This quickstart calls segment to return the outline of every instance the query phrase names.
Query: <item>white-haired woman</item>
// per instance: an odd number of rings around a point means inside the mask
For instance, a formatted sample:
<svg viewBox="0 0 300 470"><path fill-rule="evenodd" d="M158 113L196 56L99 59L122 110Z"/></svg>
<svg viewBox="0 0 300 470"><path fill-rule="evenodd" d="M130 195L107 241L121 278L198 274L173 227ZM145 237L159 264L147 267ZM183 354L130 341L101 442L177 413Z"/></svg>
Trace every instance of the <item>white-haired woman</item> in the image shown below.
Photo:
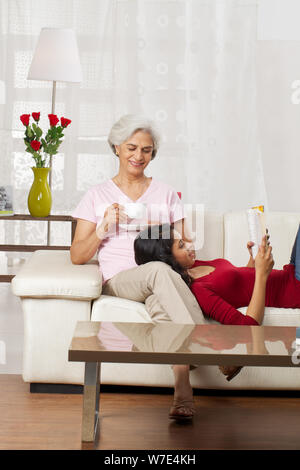
<svg viewBox="0 0 300 470"><path fill-rule="evenodd" d="M144 171L150 162L156 156L159 145L159 136L152 121L142 116L126 115L113 125L108 140L113 153L119 158L119 169L117 174L112 178L91 188L85 195L73 213L73 217L77 219L77 226L71 249L71 259L74 264L84 264L98 252L99 265L103 278L103 293L145 303L146 308L154 322L169 321L200 324L204 323L202 312L195 298L179 274L170 268L167 264L155 261L138 267L134 258L134 240L137 233L126 229L126 224L133 222L124 211L127 204L140 203L147 209L146 223L174 223L176 230L184 236L184 216L183 207L176 191L169 185L145 175ZM175 386L174 402L170 412L170 418L191 418L194 413L192 388L186 379L186 366L174 366Z"/></svg>

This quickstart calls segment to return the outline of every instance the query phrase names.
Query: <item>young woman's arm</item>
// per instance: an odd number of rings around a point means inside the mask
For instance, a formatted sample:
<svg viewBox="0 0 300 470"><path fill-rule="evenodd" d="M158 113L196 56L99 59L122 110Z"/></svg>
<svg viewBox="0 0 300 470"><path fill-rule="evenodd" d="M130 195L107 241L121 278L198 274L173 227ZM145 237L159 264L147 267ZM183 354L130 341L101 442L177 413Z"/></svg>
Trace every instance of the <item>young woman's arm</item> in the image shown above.
<svg viewBox="0 0 300 470"><path fill-rule="evenodd" d="M255 319L242 313L227 302L212 290L204 285L200 282L195 282L191 284L191 289L197 300L205 316L206 316L220 323L227 325L253 325L257 326L258 324Z"/></svg>
<svg viewBox="0 0 300 470"><path fill-rule="evenodd" d="M272 255L272 247L267 244L267 239L266 235L263 239L257 255L255 259L255 282L253 291L250 303L247 310L246 315L251 317L256 320L258 324L261 324L263 319L265 307L265 303L266 285L268 277L274 265L274 261Z"/></svg>
<svg viewBox="0 0 300 470"><path fill-rule="evenodd" d="M245 315L228 303L212 290L201 283L194 282L190 287L205 315L223 324L242 325L257 325L261 324L263 318L265 305L265 294L267 278L274 264L271 252L271 247L266 248L266 240L263 241L258 254L255 259L255 266L256 274L255 283L251 300Z"/></svg>

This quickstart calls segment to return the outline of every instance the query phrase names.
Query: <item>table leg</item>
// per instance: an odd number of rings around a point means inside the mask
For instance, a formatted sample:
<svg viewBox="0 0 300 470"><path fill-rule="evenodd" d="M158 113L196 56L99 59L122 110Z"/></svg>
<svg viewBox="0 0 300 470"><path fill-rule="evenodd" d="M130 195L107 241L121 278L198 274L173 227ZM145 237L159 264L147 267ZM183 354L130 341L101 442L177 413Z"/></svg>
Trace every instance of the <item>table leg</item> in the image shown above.
<svg viewBox="0 0 300 470"><path fill-rule="evenodd" d="M100 375L101 363L95 363L87 362L85 365L84 388L83 397L82 431L82 442L90 442L94 441L96 433L98 421L99 408L100 388Z"/></svg>

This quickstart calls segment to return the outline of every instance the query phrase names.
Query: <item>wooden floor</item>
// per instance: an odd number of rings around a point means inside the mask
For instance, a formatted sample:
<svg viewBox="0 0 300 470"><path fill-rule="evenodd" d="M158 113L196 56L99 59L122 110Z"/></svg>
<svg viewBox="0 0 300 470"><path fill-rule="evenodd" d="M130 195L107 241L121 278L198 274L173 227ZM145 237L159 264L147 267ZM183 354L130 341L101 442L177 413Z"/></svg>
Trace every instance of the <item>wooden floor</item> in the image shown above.
<svg viewBox="0 0 300 470"><path fill-rule="evenodd" d="M295 396L284 397L264 396L195 396L197 415L191 424L179 424L168 419L168 411L173 396L165 394L101 393L100 431L96 445L81 445L81 425L82 395L50 394L29 393L29 384L23 382L21 376L0 374L0 450L18 450L93 449L101 449L188 450L215 449L230 450L246 449L269 450L300 450L300 399Z"/></svg>

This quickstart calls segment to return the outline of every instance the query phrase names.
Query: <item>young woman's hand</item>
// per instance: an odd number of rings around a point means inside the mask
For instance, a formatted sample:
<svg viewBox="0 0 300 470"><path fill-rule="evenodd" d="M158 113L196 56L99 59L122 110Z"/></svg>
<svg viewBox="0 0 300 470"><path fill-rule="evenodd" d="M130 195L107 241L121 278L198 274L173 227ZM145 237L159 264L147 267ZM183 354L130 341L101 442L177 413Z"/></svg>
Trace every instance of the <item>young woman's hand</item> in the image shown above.
<svg viewBox="0 0 300 470"><path fill-rule="evenodd" d="M266 279L269 275L273 268L274 264L274 260L272 254L272 248L268 243L267 239L268 240L267 236L264 236L263 238L257 254L255 258L255 267L256 273L260 275Z"/></svg>
<svg viewBox="0 0 300 470"><path fill-rule="evenodd" d="M250 241L247 243L247 247L250 257L247 266L248 267L254 268L255 266L255 261L253 257L252 248L254 246L254 242ZM267 247L269 244L269 239L270 237L268 233L268 229L266 229L266 241Z"/></svg>
<svg viewBox="0 0 300 470"><path fill-rule="evenodd" d="M124 224L128 223L128 217L124 211L124 207L117 203L114 203L106 209L103 220L101 224L97 226L96 231L98 237L103 239L111 233L116 233L118 229L119 223L124 223Z"/></svg>
<svg viewBox="0 0 300 470"><path fill-rule="evenodd" d="M250 258L248 262L247 267L255 268L253 267L255 267L255 263L252 252L252 247L254 246L254 242L250 241L247 243L247 247L250 257Z"/></svg>

